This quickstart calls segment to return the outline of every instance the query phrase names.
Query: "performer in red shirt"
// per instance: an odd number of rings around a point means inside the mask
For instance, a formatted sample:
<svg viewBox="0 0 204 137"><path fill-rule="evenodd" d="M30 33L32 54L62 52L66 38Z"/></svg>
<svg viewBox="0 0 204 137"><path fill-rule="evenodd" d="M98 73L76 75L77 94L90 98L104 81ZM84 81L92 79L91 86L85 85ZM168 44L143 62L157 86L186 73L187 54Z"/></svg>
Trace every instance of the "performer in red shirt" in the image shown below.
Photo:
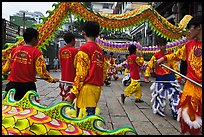
<svg viewBox="0 0 204 137"><path fill-rule="evenodd" d="M190 21L187 26L188 29L187 36L188 39L192 39L189 42L176 52L172 54L164 56L164 57L157 60L157 63L160 64L165 61L171 62L173 60L180 61L178 60L186 59L188 65L187 69L187 73L186 77L187 77L193 80L198 83L202 83L202 16L196 16L198 17L193 17ZM180 101L177 107L178 107L178 119L176 119L180 122L182 134L188 132L193 135L201 134L202 122L202 88L193 83L188 80L187 79L182 93L180 96Z"/></svg>
<svg viewBox="0 0 204 137"><path fill-rule="evenodd" d="M78 50L74 47L75 43L75 37L71 32L67 32L64 36L63 38L67 45L61 48L60 47L59 56L61 71L61 80L64 81L73 82L76 75L76 71L74 65L75 55L77 54ZM62 96L62 100L63 102L65 98L70 90L72 86L66 83L63 83L61 81L59 85L61 90L60 95Z"/></svg>
<svg viewBox="0 0 204 137"><path fill-rule="evenodd" d="M106 72L104 76L105 77L105 81L104 82L106 86L110 85L111 83L108 78L108 69L110 66L110 64L108 60L107 53L106 51L103 51L104 55L104 59L105 65L106 63L104 70L105 68Z"/></svg>
<svg viewBox="0 0 204 137"><path fill-rule="evenodd" d="M108 80L111 80L112 75L114 79L117 80L119 78L116 74L116 72L115 65L116 67L115 61L113 56L113 52L110 52L109 62L110 66L108 70Z"/></svg>
<svg viewBox="0 0 204 137"><path fill-rule="evenodd" d="M35 29L31 28L27 28L23 34L23 37L26 44L25 45L21 45L17 47L12 50L6 63L3 67L2 69L2 73L3 75L9 72L10 72L8 79L9 82L7 83L5 91L8 91L13 88L17 91L14 97L15 100L19 100L23 98L27 91L32 90L37 91L35 83L36 81L36 74L37 74L42 78L46 80L51 83L54 83L58 81L58 79L54 79L46 69L46 66L44 62L44 58L40 50L38 50L35 46L37 45L39 32Z"/></svg>
<svg viewBox="0 0 204 137"><path fill-rule="evenodd" d="M96 43L95 39L99 34L100 28L99 24L93 21L89 21L84 24L83 31L84 38L86 39L86 43L81 46L76 56L75 65L76 63L76 75L74 81L73 87L71 90L71 92L66 99L68 102L72 103L75 97L76 97L77 117L82 118L91 115L95 115L96 111L97 104L99 100L101 92L101 88L104 84L105 77L104 76L106 72L104 65L105 66L103 53L100 47Z"/></svg>
<svg viewBox="0 0 204 137"><path fill-rule="evenodd" d="M142 92L139 80L140 80L139 71L139 67L143 65L144 61L144 58L141 56L137 56L136 53L136 46L134 45L130 45L128 48L129 52L129 56L127 58L127 64L130 72L131 82L130 84L124 91L125 94L121 94L121 101L124 105L125 98L128 97L134 93L135 93L135 101L136 103L143 102L141 99L142 95Z"/></svg>
<svg viewBox="0 0 204 137"><path fill-rule="evenodd" d="M155 113L161 116L165 116L164 111L165 111L166 101L167 96L169 100L169 105L171 109L173 117L176 121L177 115L177 110L176 108L179 102L179 95L181 91L181 88L178 82L175 78L174 74L169 70L165 68L158 65L155 65L156 81L165 81L163 82L157 82L152 84L150 88L150 89L152 92L152 97L151 102L153 102L152 109L153 109L153 113ZM149 77L150 71L153 66L155 63L154 62L158 59L166 55L171 53L171 51L167 51L166 48L167 40L164 38L157 37L157 40L158 46L160 49L160 51L154 54L150 60L146 68L145 75L145 82L149 83ZM176 61L171 61L173 62L165 63L165 65L178 71L178 65ZM177 75L176 74L177 79L181 80L181 77ZM167 82L169 81L176 81L174 82Z"/></svg>

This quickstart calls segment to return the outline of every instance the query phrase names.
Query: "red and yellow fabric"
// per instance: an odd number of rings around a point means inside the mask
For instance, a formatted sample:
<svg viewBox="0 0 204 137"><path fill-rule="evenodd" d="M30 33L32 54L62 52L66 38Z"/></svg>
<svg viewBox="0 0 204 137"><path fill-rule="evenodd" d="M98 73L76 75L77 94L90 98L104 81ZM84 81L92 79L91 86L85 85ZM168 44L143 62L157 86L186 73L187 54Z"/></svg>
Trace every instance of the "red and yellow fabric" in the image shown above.
<svg viewBox="0 0 204 137"><path fill-rule="evenodd" d="M124 76L128 75L126 74L130 72L128 68L125 68L124 72Z"/></svg>
<svg viewBox="0 0 204 137"><path fill-rule="evenodd" d="M111 64L109 62L107 57L105 55L104 58L104 79L105 81L108 71L108 69Z"/></svg>
<svg viewBox="0 0 204 137"><path fill-rule="evenodd" d="M134 93L135 93L134 97L137 99L141 99L142 95L142 90L141 89L140 82L137 81L139 80L135 80L131 78L131 82L129 86L124 90L125 95L129 97L130 96Z"/></svg>
<svg viewBox="0 0 204 137"><path fill-rule="evenodd" d="M135 98L137 99L141 99L142 95L142 91L141 89L140 82L137 81L140 79L139 72L139 67L143 65L144 61L144 58L142 57L140 57L134 54L130 55L129 55L127 59L128 67L130 72L131 82L129 86L125 88L124 92L126 96L129 96L133 94L134 92L135 94Z"/></svg>
<svg viewBox="0 0 204 137"><path fill-rule="evenodd" d="M44 58L42 54L36 61L35 64L37 74L42 78L49 82L55 81L54 80L54 79L46 69L46 66L44 62Z"/></svg>
<svg viewBox="0 0 204 137"><path fill-rule="evenodd" d="M187 80L180 98L180 101L178 107L179 111L179 115L178 120L180 121L181 125L181 129L183 133L188 132L191 134L199 134L200 131L202 126L202 88L194 84ZM177 60L178 61L184 58L186 58L187 64L188 64L187 73L186 77L187 77L199 83L202 83L202 42L200 42L195 40L191 40L185 45L183 47L173 54L164 56L164 59L168 61L169 62L173 60Z"/></svg>
<svg viewBox="0 0 204 137"><path fill-rule="evenodd" d="M116 67L115 61L112 55L111 55L109 59L110 66L108 70L108 75L109 77L113 76L115 80L119 78L118 77L116 74L116 70L115 65Z"/></svg>
<svg viewBox="0 0 204 137"><path fill-rule="evenodd" d="M145 73L145 78L148 79L150 74L150 72L154 65L154 62L160 58L165 56L165 54L164 54L160 51L156 53L155 53L150 60L146 68ZM155 71L156 75L164 75L172 73L171 71L161 66L157 65L155 65ZM176 61L171 61L173 62L166 62L163 64L169 67L172 68L177 71L178 71L178 65ZM177 79L180 79L180 76L179 75L175 75ZM171 54L173 52L168 51L167 54Z"/></svg>
<svg viewBox="0 0 204 137"><path fill-rule="evenodd" d="M140 57L134 54L130 55L129 55L127 59L128 66L130 73L131 78L135 80L136 80L140 79L139 72L139 67L143 65L144 61L144 58L142 57Z"/></svg>
<svg viewBox="0 0 204 137"><path fill-rule="evenodd" d="M178 61L184 59L185 57L188 65L187 72L188 72L186 76L191 79L199 83L202 83L202 42L199 42L195 40L192 40L190 41L180 49L172 55L166 56L164 57L168 62L174 60Z"/></svg>
<svg viewBox="0 0 204 137"><path fill-rule="evenodd" d="M109 62L111 65L112 66L114 66L115 65L115 61L112 55L111 57L110 55Z"/></svg>
<svg viewBox="0 0 204 137"><path fill-rule="evenodd" d="M11 71L9 77L8 75L8 80L14 82L36 82L36 73L42 78L48 81L48 82L52 82L54 80L46 69L46 65L45 65L43 56L41 52L36 48L32 46L19 46L12 50L6 63L3 67L2 69L2 73L3 75Z"/></svg>
<svg viewBox="0 0 204 137"><path fill-rule="evenodd" d="M67 45L68 46L63 46L65 47L60 48L59 55L60 60L61 72L61 80L66 81L73 82L75 77L76 72L75 69L74 65L75 55L77 54L78 50L75 48L71 46Z"/></svg>
<svg viewBox="0 0 204 137"><path fill-rule="evenodd" d="M85 117L86 115L86 110L85 112L86 107L97 107L98 100L100 96L101 90L101 86L103 86L105 72L104 65L105 67L104 57L102 51L98 45L92 42L88 42L81 46L79 52L77 53L75 62L76 66L76 76L74 80L73 87L71 90L72 94L73 92L77 98L76 102L76 106L81 109L80 110L79 117Z"/></svg>

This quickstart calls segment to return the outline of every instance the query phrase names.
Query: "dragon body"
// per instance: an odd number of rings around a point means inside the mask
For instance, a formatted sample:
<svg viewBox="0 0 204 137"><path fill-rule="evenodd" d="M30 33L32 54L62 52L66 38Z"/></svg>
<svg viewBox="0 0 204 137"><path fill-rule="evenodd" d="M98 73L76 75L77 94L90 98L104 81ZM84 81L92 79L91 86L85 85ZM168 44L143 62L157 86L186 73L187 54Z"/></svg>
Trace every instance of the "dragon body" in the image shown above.
<svg viewBox="0 0 204 137"><path fill-rule="evenodd" d="M28 91L26 95L19 101L15 101L14 98L15 90L13 89L6 93L4 90L2 93L2 135L13 135L17 134L20 135L87 135L85 134L94 135L123 135L130 132L137 134L136 130L129 127L122 127L118 129L114 130L107 130L100 127L98 123L102 122L105 124L104 120L98 115L89 116L85 118L81 119L74 118L70 116L65 113L65 108L72 108L71 104L64 102L60 102L55 105L51 107L47 107L43 106L36 102L33 96L39 96L35 91ZM52 39L56 34L59 27L61 27L64 21L68 20L69 16L71 13L80 20L85 21L90 20L95 21L99 23L102 29L114 31L121 31L140 24L144 21L148 22L151 29L156 32L156 34L171 40L173 41L182 37L185 33L185 28L192 16L188 15L184 16L184 17L177 26L173 25L169 22L163 17L154 9L149 5L142 6L139 8L124 14L100 14L91 10L86 8L81 2L61 2L53 4L56 9L47 11L50 15L47 17L42 17L43 21L41 24L34 24L39 32L39 41L36 47L41 50L46 49ZM25 43L21 36L16 43L9 43L7 48L2 51L2 68L8 58L11 51L16 47ZM111 47L107 47L100 43L100 46L104 49L112 50L112 48L120 48L121 52L126 52L125 48L128 46L121 47L121 45L114 45Z"/></svg>
<svg viewBox="0 0 204 137"><path fill-rule="evenodd" d="M133 132L131 133L137 134L134 128L126 127L122 127L118 129L114 130L108 130L101 128L99 123L105 123L104 119L98 115L89 116L81 119L73 118L66 114L65 112L66 107L74 109L72 105L66 102L60 102L51 107L46 107L41 105L35 101L34 96L38 97L37 92L33 91L28 91L22 99L18 101L14 100L15 89L11 89L7 94L4 90L2 96L2 135L124 135L128 132Z"/></svg>
<svg viewBox="0 0 204 137"><path fill-rule="evenodd" d="M151 5L144 5L132 11L122 14L100 14L91 10L86 8L81 2L59 2L52 5L56 8L53 10L48 10L49 16L47 17L42 17L43 21L41 24L35 24L40 34L39 37L39 41L37 46L40 50L45 49L49 44L49 43L56 34L58 29L63 23L63 21L66 21L71 13L80 20L86 21L87 20L92 20L98 22L103 29L115 31L126 29L128 29L133 26L140 25L143 21L147 21L151 29L156 32L156 34L166 38L172 40L180 39L185 33L185 28L192 17L192 16L188 15L184 16L184 17L177 26L173 25L167 20L163 17L154 9L153 9ZM24 44L24 39L19 39L15 44L9 44L8 48L2 50L2 65L4 65L8 57L11 50L17 46Z"/></svg>

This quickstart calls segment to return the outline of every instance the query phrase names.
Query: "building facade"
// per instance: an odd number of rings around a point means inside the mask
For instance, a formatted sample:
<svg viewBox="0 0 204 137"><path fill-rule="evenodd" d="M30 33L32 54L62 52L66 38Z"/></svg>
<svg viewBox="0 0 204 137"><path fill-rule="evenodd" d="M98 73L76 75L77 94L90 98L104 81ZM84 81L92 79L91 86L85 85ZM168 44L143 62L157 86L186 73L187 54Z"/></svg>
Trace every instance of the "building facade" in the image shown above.
<svg viewBox="0 0 204 137"><path fill-rule="evenodd" d="M114 2L91 2L92 8L95 12L108 14L112 14L113 12L113 10Z"/></svg>
<svg viewBox="0 0 204 137"><path fill-rule="evenodd" d="M142 5L150 4L160 15L164 17L171 23L175 25L177 25L184 16L188 14L194 16L198 15L202 15L202 3L200 2L117 2L114 4L114 8L113 12L116 14L126 13L127 12L135 9ZM132 37L132 40L138 42L144 46L150 46L155 45L155 38L156 34L152 31L146 22L143 22L141 25L132 27L129 31L129 33Z"/></svg>
<svg viewBox="0 0 204 137"><path fill-rule="evenodd" d="M4 46L6 42L7 43L14 43L18 40L16 38L19 34L20 36L20 26L16 24L11 22L4 19L2 19L2 31L1 29L2 33L2 46Z"/></svg>

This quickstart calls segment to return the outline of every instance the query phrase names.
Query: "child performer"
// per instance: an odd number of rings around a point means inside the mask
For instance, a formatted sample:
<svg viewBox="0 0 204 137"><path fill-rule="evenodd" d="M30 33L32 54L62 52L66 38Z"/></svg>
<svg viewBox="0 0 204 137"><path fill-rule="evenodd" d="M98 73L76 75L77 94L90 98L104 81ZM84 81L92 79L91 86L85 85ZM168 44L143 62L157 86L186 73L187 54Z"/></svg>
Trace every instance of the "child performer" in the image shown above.
<svg viewBox="0 0 204 137"><path fill-rule="evenodd" d="M141 89L139 79L140 81L139 71L139 67L143 65L144 61L144 58L141 56L137 56L136 53L136 47L135 45L131 45L128 47L129 55L127 58L128 68L129 66L131 80L131 84L124 90L124 94L121 94L121 101L124 105L125 98L128 97L134 93L135 93L135 101L136 103L143 102L145 101L141 100L142 95L142 91Z"/></svg>
<svg viewBox="0 0 204 137"><path fill-rule="evenodd" d="M161 81L163 82L159 82L153 83L151 87L150 88L151 91L153 91L152 95L152 99L151 102L153 102L152 109L153 109L153 113L155 113L161 116L165 116L164 112L166 104L165 100L168 95L169 103L172 113L173 117L176 121L177 115L177 110L176 108L179 102L179 95L181 91L180 85L179 85L177 80L175 78L174 74L169 70L163 67L157 65L155 66L156 74L156 81ZM160 51L154 54L150 60L146 68L145 75L145 82L149 82L148 78L149 78L151 68L153 67L155 61L160 58L166 55L166 54L170 54L171 52L166 50L166 39L158 37L157 42L158 42L158 46L160 49ZM177 62L174 61L174 62L165 63L165 65L175 69L176 70L178 70L178 66ZM181 77L177 76L177 78L181 79ZM176 81L174 82L167 82L169 81Z"/></svg>

